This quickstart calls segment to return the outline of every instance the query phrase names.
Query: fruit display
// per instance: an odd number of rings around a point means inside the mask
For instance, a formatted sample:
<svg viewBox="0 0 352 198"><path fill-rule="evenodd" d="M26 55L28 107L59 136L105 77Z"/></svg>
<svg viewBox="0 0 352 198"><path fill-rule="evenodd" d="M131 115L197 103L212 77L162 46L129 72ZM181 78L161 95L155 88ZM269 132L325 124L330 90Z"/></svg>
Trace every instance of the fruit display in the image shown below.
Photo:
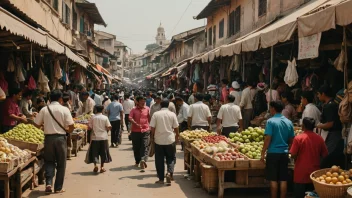
<svg viewBox="0 0 352 198"><path fill-rule="evenodd" d="M180 132L180 137L184 139L185 140L191 141L196 140L198 140L208 136L213 136L217 134L213 132L211 133L210 133L204 130L187 130L185 131L181 133Z"/></svg>
<svg viewBox="0 0 352 198"><path fill-rule="evenodd" d="M318 182L327 184L336 185L351 184L352 182L350 178L350 177L352 174L352 169L351 169L348 171L346 171L339 168L341 167L336 166L332 166L330 170L329 170L323 175L319 177L314 178L312 178Z"/></svg>
<svg viewBox="0 0 352 198"><path fill-rule="evenodd" d="M18 147L8 143L6 139L1 137L0 138L0 162L8 162L12 160L13 159L20 158L18 159L23 159L30 154L29 153L25 150L22 150L18 148Z"/></svg>
<svg viewBox="0 0 352 198"><path fill-rule="evenodd" d="M300 129L297 129L294 131L295 135L296 136L304 132Z"/></svg>
<svg viewBox="0 0 352 198"><path fill-rule="evenodd" d="M228 141L226 137L224 136L219 135L215 135L213 136L208 136L201 139L204 141L210 143L220 143L218 142L223 141L227 142Z"/></svg>
<svg viewBox="0 0 352 198"><path fill-rule="evenodd" d="M200 150L210 155L214 153L218 153L218 152L222 153L228 151L229 149L229 145L224 141L220 141L217 143L205 142L207 141L201 140L197 140L192 143L192 145L193 145Z"/></svg>
<svg viewBox="0 0 352 198"><path fill-rule="evenodd" d="M88 114L87 114L74 118L75 123L88 124L89 121L92 115Z"/></svg>
<svg viewBox="0 0 352 198"><path fill-rule="evenodd" d="M259 127L254 127L256 128L250 127L249 128L245 130L240 133L230 133L229 136L230 142L235 143L243 143L258 142L262 142L264 138L264 136L265 130Z"/></svg>
<svg viewBox="0 0 352 198"><path fill-rule="evenodd" d="M247 156L248 158L253 159L260 159L261 157L261 153L263 146L264 143L262 142L254 142L250 143L244 143L239 145L238 150L243 154Z"/></svg>
<svg viewBox="0 0 352 198"><path fill-rule="evenodd" d="M75 130L76 129L88 130L88 126L84 124L76 123L74 125Z"/></svg>
<svg viewBox="0 0 352 198"><path fill-rule="evenodd" d="M5 138L22 141L32 143L38 144L42 144L44 141L44 132L41 130L30 124L20 124L16 126L16 127L4 134L3 135L4 139Z"/></svg>
<svg viewBox="0 0 352 198"><path fill-rule="evenodd" d="M243 160L245 159L243 155L242 155L234 149L232 149L228 150L229 151L223 153L219 153L213 154L213 159L217 160L218 161L230 161Z"/></svg>

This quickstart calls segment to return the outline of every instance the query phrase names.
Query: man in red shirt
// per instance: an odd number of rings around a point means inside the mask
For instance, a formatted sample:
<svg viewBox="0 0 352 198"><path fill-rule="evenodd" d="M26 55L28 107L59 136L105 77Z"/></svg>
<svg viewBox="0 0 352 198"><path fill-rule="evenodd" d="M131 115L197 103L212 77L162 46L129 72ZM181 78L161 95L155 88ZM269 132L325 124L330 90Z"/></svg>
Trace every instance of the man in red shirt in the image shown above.
<svg viewBox="0 0 352 198"><path fill-rule="evenodd" d="M315 127L315 119L308 117L304 117L302 125L303 133L295 137L292 146L290 150L291 155L295 160L294 176L295 188L295 198L301 198L305 197L305 192L315 189L310 178L310 174L315 171L320 169L320 160L328 155L328 151L324 141L322 137L313 132L313 130Z"/></svg>
<svg viewBox="0 0 352 198"><path fill-rule="evenodd" d="M22 115L19 108L18 103L22 98L22 93L21 89L13 88L9 90L10 97L5 101L3 110L2 114L3 116L2 125L2 133L5 133L10 130L16 126L18 122L22 122L26 123L27 121L26 116Z"/></svg>
<svg viewBox="0 0 352 198"><path fill-rule="evenodd" d="M150 130L149 124L150 120L150 112L149 108L144 104L146 104L146 100L143 96L139 96L136 98L137 104L138 105L131 110L129 115L129 119L132 124L131 131L131 136L135 161L137 168L138 164L142 170L140 171L144 173L144 169L148 167L146 163L148 159Z"/></svg>

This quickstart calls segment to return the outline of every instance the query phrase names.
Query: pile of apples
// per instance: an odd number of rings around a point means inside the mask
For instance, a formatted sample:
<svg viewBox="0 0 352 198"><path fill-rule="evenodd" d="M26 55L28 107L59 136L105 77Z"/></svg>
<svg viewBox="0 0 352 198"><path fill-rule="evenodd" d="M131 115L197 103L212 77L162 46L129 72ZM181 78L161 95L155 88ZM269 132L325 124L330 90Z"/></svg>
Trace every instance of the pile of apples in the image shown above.
<svg viewBox="0 0 352 198"><path fill-rule="evenodd" d="M208 136L203 138L202 140L209 143L220 143L218 142L223 141L227 142L228 141L226 137L221 135L216 135L212 136Z"/></svg>
<svg viewBox="0 0 352 198"><path fill-rule="evenodd" d="M262 142L264 138L264 136L265 130L259 127L254 127L256 128L251 127L247 127L249 128L245 130L240 133L230 133L229 136L230 142L235 143L243 143L258 142Z"/></svg>
<svg viewBox="0 0 352 198"><path fill-rule="evenodd" d="M186 140L198 140L208 136L213 136L217 134L213 132L214 133L209 133L208 131L202 130L196 130L190 131L192 130L187 130L181 133L180 134L181 137Z"/></svg>
<svg viewBox="0 0 352 198"><path fill-rule="evenodd" d="M330 170L326 172L327 173L319 177L313 178L317 181L321 183L324 183L334 185L339 185L348 184L352 183L351 178L350 180L350 175L352 175L352 169L348 170L350 171L345 171L341 169L340 168L340 167L333 165Z"/></svg>
<svg viewBox="0 0 352 198"><path fill-rule="evenodd" d="M214 159L218 161L231 161L240 160L244 160L244 156L239 153L239 152L235 150L237 149L231 149L226 152L224 153L214 153L213 155L213 159Z"/></svg>

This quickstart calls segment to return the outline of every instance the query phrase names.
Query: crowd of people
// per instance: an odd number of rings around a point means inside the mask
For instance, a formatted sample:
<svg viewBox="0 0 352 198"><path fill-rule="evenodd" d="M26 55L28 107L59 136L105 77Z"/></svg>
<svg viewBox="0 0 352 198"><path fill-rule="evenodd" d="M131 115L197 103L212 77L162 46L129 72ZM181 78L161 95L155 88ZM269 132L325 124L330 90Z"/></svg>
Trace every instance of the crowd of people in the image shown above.
<svg viewBox="0 0 352 198"><path fill-rule="evenodd" d="M49 93L37 92L36 94L29 90L11 89L6 100L6 96L0 96L0 100L5 100L2 110L2 132L7 132L20 123L31 123L44 130L45 138L44 152L46 181L46 193L52 193L52 181L57 169L54 192L64 192L63 186L66 164L68 138L74 127L73 118L86 115L93 115L88 123L91 131L88 135L88 141L90 145L85 162L94 164L94 172L99 172L100 163L100 174L105 172L104 164L112 161L109 149L108 132L111 132L110 148L116 148L121 142L122 130L126 127L129 137L132 142L135 165L143 173L148 166L148 158L153 147L158 178L157 184L163 184L166 177L166 185L171 185L176 161L176 146L179 134L186 130L202 129L208 131L216 131L220 135L229 137L230 133L239 132L251 126L251 121L254 117L266 112L269 118L266 124L265 137L261 160L266 164L266 179L271 182L271 196L276 197L277 190L280 188L281 197L286 197L288 174L288 154L290 153L295 160L294 180L296 184L296 197L302 197L305 191L312 188L309 174L318 169L338 165L343 166L343 155L342 125L339 119L338 111L339 105L334 101L335 97L328 85L324 85L314 93L313 91L302 91L300 95L300 105L296 105L292 92L282 89L274 89L276 85L269 88L265 83L239 82L235 81L230 83L224 78L218 95L205 94L195 91L189 95L186 91L179 92L169 89L165 91L135 90L129 90L125 88L102 91L87 90L84 86L70 86L65 93L55 90ZM303 133L295 137L293 123L296 119L302 127ZM352 82L345 93L352 94ZM320 106L313 104L316 98L321 102ZM167 168L165 173L165 160ZM215 123L213 118L218 119Z"/></svg>

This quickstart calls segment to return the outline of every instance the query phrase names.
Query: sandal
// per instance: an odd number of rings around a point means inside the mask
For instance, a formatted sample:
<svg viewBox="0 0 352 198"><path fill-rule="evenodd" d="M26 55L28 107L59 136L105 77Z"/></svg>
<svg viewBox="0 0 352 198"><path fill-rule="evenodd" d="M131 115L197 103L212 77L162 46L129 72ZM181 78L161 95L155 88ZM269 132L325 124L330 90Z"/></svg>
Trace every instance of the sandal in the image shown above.
<svg viewBox="0 0 352 198"><path fill-rule="evenodd" d="M161 180L157 181L156 180L155 184L164 184L164 181L159 181Z"/></svg>
<svg viewBox="0 0 352 198"><path fill-rule="evenodd" d="M52 186L51 185L47 185L45 189L45 193L48 194L52 193Z"/></svg>
<svg viewBox="0 0 352 198"><path fill-rule="evenodd" d="M171 178L170 174L167 174L166 177L166 184L167 186L171 186Z"/></svg>
<svg viewBox="0 0 352 198"><path fill-rule="evenodd" d="M55 191L55 193L62 193L67 192L63 189L62 189L58 191Z"/></svg>
<svg viewBox="0 0 352 198"><path fill-rule="evenodd" d="M101 168L100 173L102 173L106 172L106 169L105 168Z"/></svg>
<svg viewBox="0 0 352 198"><path fill-rule="evenodd" d="M97 173L99 169L97 166L93 169L94 174L95 173Z"/></svg>

